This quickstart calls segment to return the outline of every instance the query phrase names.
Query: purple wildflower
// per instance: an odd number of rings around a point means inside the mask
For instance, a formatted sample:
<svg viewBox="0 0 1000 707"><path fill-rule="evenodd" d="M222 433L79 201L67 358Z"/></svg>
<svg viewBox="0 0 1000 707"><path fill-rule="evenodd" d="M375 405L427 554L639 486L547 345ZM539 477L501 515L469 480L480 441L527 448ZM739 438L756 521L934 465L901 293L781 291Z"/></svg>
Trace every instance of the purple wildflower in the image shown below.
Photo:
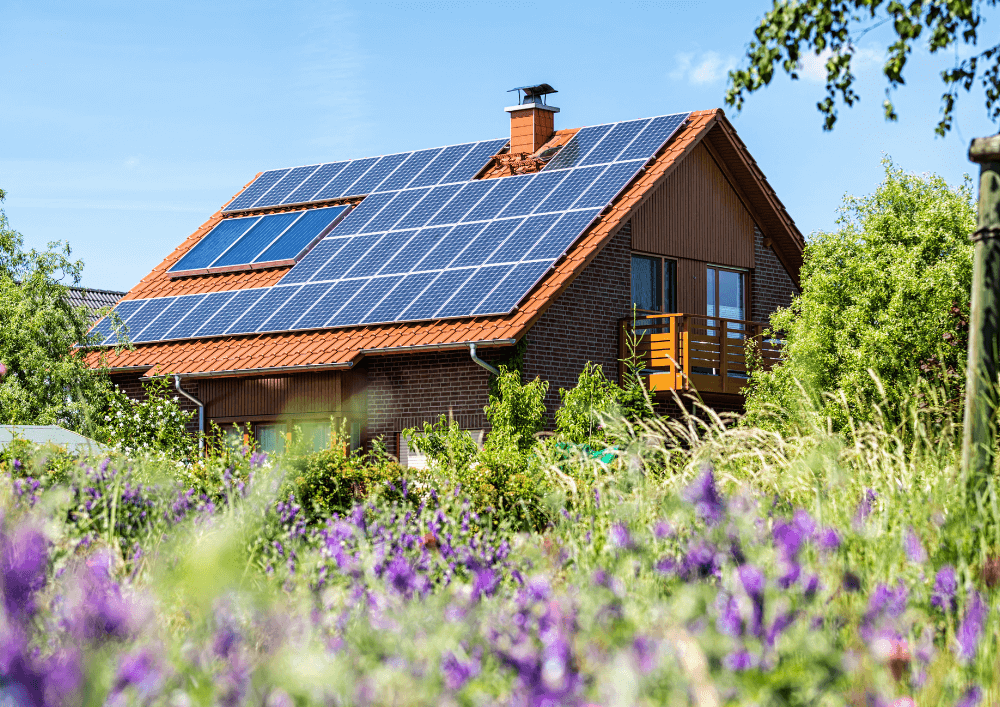
<svg viewBox="0 0 1000 707"><path fill-rule="evenodd" d="M719 633L732 637L738 637L742 634L743 628L743 618L739 609L739 604L737 599L724 593L720 593L716 600L716 606L718 611L718 615L716 621L716 628Z"/></svg>
<svg viewBox="0 0 1000 707"><path fill-rule="evenodd" d="M907 530L904 537L904 549L906 554L910 561L918 564L922 564L927 561L927 553L919 537L911 526Z"/></svg>
<svg viewBox="0 0 1000 707"><path fill-rule="evenodd" d="M861 580L858 575L848 570L844 572L843 579L843 588L849 592L856 592L861 590Z"/></svg>
<svg viewBox="0 0 1000 707"><path fill-rule="evenodd" d="M657 539L665 539L674 535L674 531L671 525L665 521L659 521L654 528L654 534Z"/></svg>
<svg viewBox="0 0 1000 707"><path fill-rule="evenodd" d="M774 544L785 559L790 561L794 559L798 554L804 539L802 533L797 525L780 522L775 525L773 532Z"/></svg>
<svg viewBox="0 0 1000 707"><path fill-rule="evenodd" d="M806 539L811 539L815 533L816 529L816 524L807 511L799 509L794 512L793 517L792 524L798 532L801 538Z"/></svg>
<svg viewBox="0 0 1000 707"><path fill-rule="evenodd" d="M841 541L840 537L836 530L832 528L826 528L818 535L818 543L821 549L828 551L835 551L840 547Z"/></svg>
<svg viewBox="0 0 1000 707"><path fill-rule="evenodd" d="M683 494L683 498L694 506L697 514L709 524L715 524L721 521L725 511L725 507L718 493L715 483L713 470L709 465L704 465L703 473L696 481L686 488Z"/></svg>
<svg viewBox="0 0 1000 707"><path fill-rule="evenodd" d="M144 694L152 694L159 686L162 676L162 671L155 656L146 648L135 653L129 654L120 659L116 676L115 692L119 692L131 685Z"/></svg>
<svg viewBox="0 0 1000 707"><path fill-rule="evenodd" d="M633 651L638 665L641 671L648 674L655 669L657 662L657 643L651 639L637 634L633 641Z"/></svg>
<svg viewBox="0 0 1000 707"><path fill-rule="evenodd" d="M973 590L970 595L970 600L963 618L956 632L957 652L961 661L968 663L974 659L977 651L979 642L989 610L980 593Z"/></svg>
<svg viewBox="0 0 1000 707"><path fill-rule="evenodd" d="M671 575L677 572L678 566L673 558L665 557L657 561L653 568L660 574L665 575Z"/></svg>
<svg viewBox="0 0 1000 707"><path fill-rule="evenodd" d="M862 499L859 503L854 520L855 527L861 527L872 513L873 509L873 505L878 495L873 489L867 488Z"/></svg>
<svg viewBox="0 0 1000 707"><path fill-rule="evenodd" d="M487 597L492 596L496 591L499 586L499 578L497 574L493 569L487 568L475 572L472 593L474 598Z"/></svg>
<svg viewBox="0 0 1000 707"><path fill-rule="evenodd" d="M982 691L980 687L976 686L972 686L964 693L960 700L956 703L956 707L976 707L979 703L982 697Z"/></svg>
<svg viewBox="0 0 1000 707"><path fill-rule="evenodd" d="M48 543L39 530L28 525L22 525L15 530L13 538L0 536L0 578L2 582L4 607L11 616L32 616L35 611L34 594L44 586L46 577L45 573L48 560Z"/></svg>
<svg viewBox="0 0 1000 707"><path fill-rule="evenodd" d="M756 667L758 662L754 656L744 649L739 649L729 654L723 659L723 663L726 668L735 672L740 672L750 670Z"/></svg>
<svg viewBox="0 0 1000 707"><path fill-rule="evenodd" d="M449 689L455 691L459 690L471 679L479 674L481 669L480 662L476 657L464 662L459 660L451 651L445 653L441 663L441 670L444 676L445 683Z"/></svg>
<svg viewBox="0 0 1000 707"><path fill-rule="evenodd" d="M633 541L626 525L622 523L614 523L611 528L609 535L612 545L619 549L627 550L633 547Z"/></svg>
<svg viewBox="0 0 1000 707"><path fill-rule="evenodd" d="M766 584L766 579L763 572L754 566L746 564L740 567L738 571L741 582L747 594L754 598L759 598L763 596L763 592Z"/></svg>
<svg viewBox="0 0 1000 707"><path fill-rule="evenodd" d="M954 568L950 565L946 565L940 569L936 576L931 600L931 604L943 611L954 611L957 606L956 594L957 586L957 582Z"/></svg>

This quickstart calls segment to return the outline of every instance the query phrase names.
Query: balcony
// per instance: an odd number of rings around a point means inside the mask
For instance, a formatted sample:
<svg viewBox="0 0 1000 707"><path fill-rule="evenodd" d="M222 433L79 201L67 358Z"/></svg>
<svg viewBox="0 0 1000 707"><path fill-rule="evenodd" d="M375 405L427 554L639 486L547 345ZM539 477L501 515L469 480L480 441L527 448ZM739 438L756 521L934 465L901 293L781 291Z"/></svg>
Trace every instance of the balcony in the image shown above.
<svg viewBox="0 0 1000 707"><path fill-rule="evenodd" d="M762 369L769 370L779 362L781 341L773 337L764 338L763 332L771 327L765 323L688 314L659 314L638 312L634 324L632 318L620 320L619 337L620 359L629 357L629 339L634 334L636 341L635 352L644 363L643 373L650 391L692 391L740 396L748 380L747 352L750 340L755 341ZM623 363L619 374L625 372Z"/></svg>

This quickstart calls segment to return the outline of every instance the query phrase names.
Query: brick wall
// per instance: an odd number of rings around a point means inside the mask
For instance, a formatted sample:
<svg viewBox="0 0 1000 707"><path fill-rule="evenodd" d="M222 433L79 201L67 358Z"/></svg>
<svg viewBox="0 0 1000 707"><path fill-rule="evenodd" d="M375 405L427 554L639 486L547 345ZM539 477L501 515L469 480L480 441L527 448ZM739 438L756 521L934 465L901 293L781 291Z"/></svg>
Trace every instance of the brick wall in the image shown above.
<svg viewBox="0 0 1000 707"><path fill-rule="evenodd" d="M760 231L754 227L755 267L753 274L751 296L751 317L753 321L764 322L769 321L770 315L779 308L790 306L793 295L798 294L798 289L777 257L771 247L764 247L764 239Z"/></svg>
<svg viewBox="0 0 1000 707"><path fill-rule="evenodd" d="M391 454L397 454L395 434L405 428L418 427L425 422L435 422L440 415L451 415L464 429L487 429L487 422L483 411L488 399L488 372L473 361L468 350L418 353L369 357L366 361L367 370L368 420L366 442L382 434ZM477 355L488 361L509 352L509 348L505 350L478 349Z"/></svg>
<svg viewBox="0 0 1000 707"><path fill-rule="evenodd" d="M616 380L619 360L617 326L620 318L629 316L631 309L631 223L627 223L611 240L592 262L551 306L527 334L528 341L523 372L526 381L538 376L549 382L550 386L546 401L548 416L553 416L559 404L558 389L575 387L580 372L588 361L600 364L610 380Z"/></svg>
<svg viewBox="0 0 1000 707"><path fill-rule="evenodd" d="M109 376L112 383L116 385L130 398L140 401L145 400L146 396L141 381L142 373L114 373ZM178 395L176 391L172 394L179 398L180 407L183 411L194 413L186 426L189 433L198 433L198 408L185 397ZM187 379L182 378L181 385L184 390L196 398L198 398L199 385L197 380Z"/></svg>

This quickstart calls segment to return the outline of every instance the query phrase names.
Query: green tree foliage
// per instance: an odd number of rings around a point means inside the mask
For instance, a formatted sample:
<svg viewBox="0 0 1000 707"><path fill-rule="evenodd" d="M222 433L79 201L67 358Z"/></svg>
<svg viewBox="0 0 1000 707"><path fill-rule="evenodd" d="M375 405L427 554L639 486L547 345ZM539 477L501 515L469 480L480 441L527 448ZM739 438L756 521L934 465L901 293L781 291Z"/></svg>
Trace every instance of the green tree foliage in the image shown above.
<svg viewBox="0 0 1000 707"><path fill-rule="evenodd" d="M104 377L93 375L73 349L74 343L85 341L88 324L86 309L72 306L67 297L66 285L79 283L83 265L81 261L70 259L71 250L67 244L54 242L45 251L25 250L23 236L11 228L4 212L0 209L0 367L0 424L59 424L85 433L96 434L100 424L93 412L102 405L108 389ZM0 203L6 194L0 189Z"/></svg>
<svg viewBox="0 0 1000 707"><path fill-rule="evenodd" d="M996 7L1000 0L914 0L908 3L897 0L774 0L773 8L762 19L747 50L748 67L730 72L726 104L741 109L746 95L767 86L778 68L796 80L803 56L809 52L826 57L826 97L816 105L824 117L824 129L831 130L837 118L837 98L850 108L859 98L853 89L855 78L851 68L856 43L864 34L878 26L891 23L893 37L887 47L883 72L888 83L883 106L887 120L897 120L897 115L890 96L892 91L904 84L904 70L909 56L922 41L931 53L953 50L956 58L953 67L940 73L945 90L942 96L942 116L935 130L942 137L952 126L959 88L969 92L978 80L984 91L987 116L994 123L1000 115L1000 43L977 53L959 50L959 46L973 47L977 45L984 7Z"/></svg>
<svg viewBox="0 0 1000 707"><path fill-rule="evenodd" d="M842 390L851 398L854 419L871 420L874 412L861 401L887 403L890 411L908 396L918 378L961 387L966 354L964 346L953 345L960 337L961 316L968 311L972 269L972 246L967 235L974 229L975 215L970 182L954 189L936 175L906 174L886 158L884 180L873 194L863 197L845 197L837 232L817 234L807 246L801 276L802 292L789 309L778 311L770 321L786 340L783 364L768 372L754 372L747 404L750 421L759 423L776 410L793 411L800 400L799 382L812 397L813 405L842 422L846 410L822 394Z"/></svg>
<svg viewBox="0 0 1000 707"><path fill-rule="evenodd" d="M576 387L569 390L560 389L559 393L562 405L555 415L557 435L574 444L587 444L593 448L605 445L608 439L604 421L620 412L620 401L623 391L605 377L601 366L588 362L580 373Z"/></svg>

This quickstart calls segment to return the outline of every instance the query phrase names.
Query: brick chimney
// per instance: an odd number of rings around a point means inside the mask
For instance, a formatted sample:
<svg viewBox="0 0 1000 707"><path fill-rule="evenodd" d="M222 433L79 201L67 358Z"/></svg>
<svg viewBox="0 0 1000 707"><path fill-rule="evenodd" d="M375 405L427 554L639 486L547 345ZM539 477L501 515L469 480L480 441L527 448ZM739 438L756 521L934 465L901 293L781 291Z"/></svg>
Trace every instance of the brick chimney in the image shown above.
<svg viewBox="0 0 1000 707"><path fill-rule="evenodd" d="M534 153L554 134L554 114L559 112L559 108L547 105L545 95L558 92L546 83L534 86L526 86L513 89L509 92L518 91L519 104L503 109L511 115L511 135L510 154L525 153Z"/></svg>

